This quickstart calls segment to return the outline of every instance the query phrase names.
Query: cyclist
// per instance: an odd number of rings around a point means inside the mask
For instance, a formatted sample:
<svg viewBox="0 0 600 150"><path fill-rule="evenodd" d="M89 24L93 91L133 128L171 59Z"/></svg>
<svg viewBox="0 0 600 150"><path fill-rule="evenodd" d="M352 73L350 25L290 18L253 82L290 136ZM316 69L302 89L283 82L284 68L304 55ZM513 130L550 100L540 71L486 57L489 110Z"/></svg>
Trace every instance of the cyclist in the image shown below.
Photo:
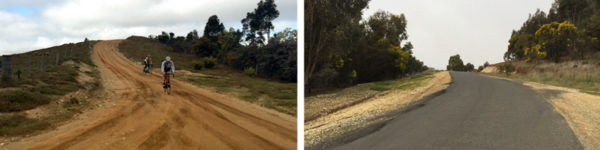
<svg viewBox="0 0 600 150"><path fill-rule="evenodd" d="M145 73L149 73L150 71L151 66L152 64L152 60L149 53L148 55L147 53L147 55L144 60L144 71Z"/></svg>
<svg viewBox="0 0 600 150"><path fill-rule="evenodd" d="M175 67L173 62L172 62L170 57L168 55L163 62L162 61L161 70L163 73L164 74L163 87L167 93L167 88L170 89L170 82L169 75L172 74L173 74L174 77L175 69Z"/></svg>

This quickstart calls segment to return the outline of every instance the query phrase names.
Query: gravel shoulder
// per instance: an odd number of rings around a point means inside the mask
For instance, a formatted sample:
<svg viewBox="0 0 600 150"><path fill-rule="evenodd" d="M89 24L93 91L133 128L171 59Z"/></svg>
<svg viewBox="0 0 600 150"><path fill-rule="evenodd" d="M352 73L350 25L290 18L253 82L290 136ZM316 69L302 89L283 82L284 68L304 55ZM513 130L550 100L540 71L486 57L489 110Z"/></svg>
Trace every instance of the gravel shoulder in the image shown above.
<svg viewBox="0 0 600 150"><path fill-rule="evenodd" d="M544 97L555 109L558 112L563 116L585 149L593 150L594 149L600 149L600 96L593 95L581 92L580 90L543 84L540 83L524 81L488 75L492 77L519 82L522 84L531 88Z"/></svg>
<svg viewBox="0 0 600 150"><path fill-rule="evenodd" d="M573 130L579 140L583 145L585 149L593 150L594 149L600 149L600 96L597 96L579 92L578 90L541 84L532 82L526 82L522 84L530 87L545 97L555 108L560 114L564 116L571 129Z"/></svg>
<svg viewBox="0 0 600 150"><path fill-rule="evenodd" d="M388 91L379 92L369 90L368 85L360 85L342 90L338 92L334 93L313 96L306 98L305 120L305 149L326 149L360 137L374 131L384 123L392 118L390 114L395 114L417 106L424 100L426 96L442 91L447 88L451 80L449 73L445 71L432 74L433 77L423 80L419 87L408 89L396 89Z"/></svg>

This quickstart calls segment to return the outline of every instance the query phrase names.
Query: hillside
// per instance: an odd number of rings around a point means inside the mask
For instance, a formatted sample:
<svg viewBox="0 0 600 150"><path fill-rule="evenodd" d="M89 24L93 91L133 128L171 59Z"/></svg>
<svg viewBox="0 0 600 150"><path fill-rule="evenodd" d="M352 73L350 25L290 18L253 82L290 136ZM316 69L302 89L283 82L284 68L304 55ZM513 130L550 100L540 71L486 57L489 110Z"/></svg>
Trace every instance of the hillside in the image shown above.
<svg viewBox="0 0 600 150"><path fill-rule="evenodd" d="M90 59L92 46L97 41L86 41L78 43L73 43L42 49L20 54L15 54L11 56L12 71L13 81L2 80L0 86L0 137L30 134L42 130L53 127L81 112L83 110L97 103L98 102L88 98L98 94L99 89L101 89L98 70L96 70L95 65Z"/></svg>

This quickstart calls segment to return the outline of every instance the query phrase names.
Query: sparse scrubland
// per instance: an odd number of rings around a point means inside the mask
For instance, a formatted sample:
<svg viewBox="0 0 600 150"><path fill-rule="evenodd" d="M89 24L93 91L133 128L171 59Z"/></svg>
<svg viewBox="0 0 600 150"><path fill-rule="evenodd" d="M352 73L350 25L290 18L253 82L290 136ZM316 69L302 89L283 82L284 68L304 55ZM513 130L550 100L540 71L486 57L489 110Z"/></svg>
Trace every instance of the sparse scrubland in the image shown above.
<svg viewBox="0 0 600 150"><path fill-rule="evenodd" d="M0 86L0 136L14 136L23 135L46 129L70 118L89 106L88 99L82 98L92 94L101 88L100 83L99 74L91 60L91 49L95 41L89 41L87 40L79 43L72 43L24 53L11 55L12 80L2 79Z"/></svg>

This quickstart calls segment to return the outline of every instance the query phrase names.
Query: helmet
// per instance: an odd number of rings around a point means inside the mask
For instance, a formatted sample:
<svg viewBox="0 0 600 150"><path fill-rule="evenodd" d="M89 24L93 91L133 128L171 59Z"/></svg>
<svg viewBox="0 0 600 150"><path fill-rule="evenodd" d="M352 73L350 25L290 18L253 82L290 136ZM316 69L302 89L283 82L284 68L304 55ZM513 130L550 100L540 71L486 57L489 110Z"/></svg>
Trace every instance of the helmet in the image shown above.
<svg viewBox="0 0 600 150"><path fill-rule="evenodd" d="M172 60L171 59L170 56L166 56L165 60L166 59L168 61Z"/></svg>

